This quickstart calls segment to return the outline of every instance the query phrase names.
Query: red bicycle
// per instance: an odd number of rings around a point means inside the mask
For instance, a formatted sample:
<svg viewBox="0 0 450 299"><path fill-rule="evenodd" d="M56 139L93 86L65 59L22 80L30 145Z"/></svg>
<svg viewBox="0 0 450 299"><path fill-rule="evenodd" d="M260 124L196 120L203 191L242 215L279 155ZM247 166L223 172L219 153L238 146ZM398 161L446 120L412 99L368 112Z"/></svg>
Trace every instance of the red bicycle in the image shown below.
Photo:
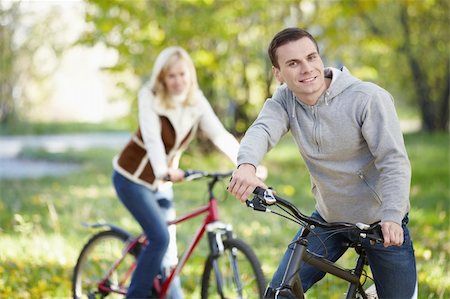
<svg viewBox="0 0 450 299"><path fill-rule="evenodd" d="M235 237L231 225L220 222L217 200L213 193L214 186L219 181L231 176L232 172L220 173L210 173L203 171L187 171L185 174L186 180L193 180L203 178L209 178L207 183L209 196L208 203L183 215L168 223L178 225L204 214L204 219L179 261L176 267L171 270L167 277L156 277L153 283L154 293L158 294L158 298L165 298L175 276L179 274L206 232L209 250L209 254L205 261L201 284L201 298L236 298L262 298L266 285L266 281L259 262L251 247L241 240ZM121 298L126 294L128 285L136 264L136 259L143 247L149 243L144 233L134 237L123 229L111 224L94 224L90 227L99 228L107 228L92 236L83 248L80 254L74 269L72 283L73 298L77 299L84 298Z"/></svg>

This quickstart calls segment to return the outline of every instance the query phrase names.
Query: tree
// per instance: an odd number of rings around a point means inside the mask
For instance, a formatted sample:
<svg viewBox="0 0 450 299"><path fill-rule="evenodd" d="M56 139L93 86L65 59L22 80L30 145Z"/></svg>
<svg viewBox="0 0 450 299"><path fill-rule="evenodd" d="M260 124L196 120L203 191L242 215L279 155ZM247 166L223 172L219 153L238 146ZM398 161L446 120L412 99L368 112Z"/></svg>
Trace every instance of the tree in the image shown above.
<svg viewBox="0 0 450 299"><path fill-rule="evenodd" d="M17 74L14 69L14 52L13 39L15 31L15 22L18 17L18 3L13 3L8 7L4 4L0 4L0 29L1 51L0 59L1 63L0 82L0 122L1 124L12 121L15 117L15 108L13 92L14 88L14 83L17 78Z"/></svg>
<svg viewBox="0 0 450 299"><path fill-rule="evenodd" d="M36 12L40 7L33 7L40 3L32 3L26 4L19 1L2 1L0 5L0 31L1 49L0 62L1 66L0 79L0 124L16 123L28 109L32 109L33 104L38 104L46 99L48 92L44 81L56 68L58 64L58 57L64 48L57 39L56 31L60 30L61 26L55 26L58 15L57 11L51 10L38 16ZM65 33L61 30L60 34Z"/></svg>
<svg viewBox="0 0 450 299"><path fill-rule="evenodd" d="M447 130L449 122L450 62L449 53L449 20L450 6L448 1L437 1L437 5L431 5L424 2L410 3L406 2L406 5L400 7L399 15L400 22L404 37L403 43L399 49L406 56L410 69L414 87L417 95L423 122L423 126L426 131Z"/></svg>
<svg viewBox="0 0 450 299"><path fill-rule="evenodd" d="M424 130L431 131L448 129L449 91L449 28L448 24L449 2L444 0L414 1L392 1L384 0L350 1L289 0L279 1L252 0L246 1L225 1L203 0L152 1L87 0L86 19L90 26L80 43L90 45L100 42L117 50L119 57L116 65L108 70L115 72L131 72L142 81L147 79L156 55L166 46L181 45L191 53L198 70L200 85L215 108L233 131L241 135L256 116L264 100L270 95L277 83L273 80L266 50L272 36L286 26L298 26L306 29L316 36L324 53L324 59L330 66L348 65L358 77L378 83L393 93L395 98L400 102L416 108L421 117ZM136 87L122 86L131 99L135 99Z"/></svg>
<svg viewBox="0 0 450 299"><path fill-rule="evenodd" d="M102 42L108 47L116 49L119 57L117 63L108 71L121 73L130 71L143 82L148 78L154 59L163 48L173 45L179 45L185 48L192 56L198 71L199 82L203 91L231 130L238 134L243 133L255 116L261 104L270 93L269 87L272 79L266 51L267 40L283 26L284 17L297 1L289 0L278 2L254 0L250 1L195 1L189 0L167 1L110 1L88 0L86 11L86 21L91 25L79 42L84 45L93 45L98 42ZM122 86L131 99L135 101L136 90L132 87Z"/></svg>
<svg viewBox="0 0 450 299"><path fill-rule="evenodd" d="M401 1L374 0L370 1L343 1L330 3L321 7L321 12L327 14L324 32L327 39L328 52L335 49L333 58L349 64L356 68L364 68L366 78L374 80L395 93L395 98L416 108L420 115L422 126L425 131L439 131L448 130L449 120L449 92L450 76L449 67L450 63L449 52L449 20L450 6L448 1L443 0L421 1Z"/></svg>

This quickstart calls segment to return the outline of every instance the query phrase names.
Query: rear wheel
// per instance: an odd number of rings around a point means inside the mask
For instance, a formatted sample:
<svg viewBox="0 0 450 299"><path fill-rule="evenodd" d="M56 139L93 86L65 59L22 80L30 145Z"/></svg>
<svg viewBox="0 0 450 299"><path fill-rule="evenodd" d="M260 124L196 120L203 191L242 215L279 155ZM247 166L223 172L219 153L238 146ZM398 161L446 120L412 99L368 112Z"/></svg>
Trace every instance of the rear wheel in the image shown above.
<svg viewBox="0 0 450 299"><path fill-rule="evenodd" d="M99 290L99 284L105 277L115 262L121 258L125 249L130 236L122 232L111 230L99 232L95 235L86 243L81 252L74 269L72 281L72 290L74 299L89 298L87 299L102 298L108 296L108 298L122 298L131 277L132 272L136 257L137 250L132 253L128 252L117 268L113 270L106 282L106 286L115 291Z"/></svg>
<svg viewBox="0 0 450 299"><path fill-rule="evenodd" d="M210 254L206 262L202 279L202 283L201 298L226 298L230 299L237 298L262 298L264 292L266 287L266 282L259 261L251 248L241 240L237 239L223 240L224 249L223 253L219 256L215 258Z"/></svg>

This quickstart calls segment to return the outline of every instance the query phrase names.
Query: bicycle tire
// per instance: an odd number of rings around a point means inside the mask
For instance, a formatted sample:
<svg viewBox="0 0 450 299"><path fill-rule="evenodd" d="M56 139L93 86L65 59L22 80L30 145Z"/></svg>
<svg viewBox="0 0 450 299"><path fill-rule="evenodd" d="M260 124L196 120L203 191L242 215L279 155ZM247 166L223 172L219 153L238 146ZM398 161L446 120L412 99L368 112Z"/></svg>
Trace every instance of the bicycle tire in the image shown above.
<svg viewBox="0 0 450 299"><path fill-rule="evenodd" d="M379 298L377 294L376 289L374 284L370 284L368 287L364 287L364 293L365 297L359 293L356 294L356 299L361 299L365 298L370 299L377 299Z"/></svg>
<svg viewBox="0 0 450 299"><path fill-rule="evenodd" d="M109 297L107 298L123 298L123 295L115 293L110 293L99 291L98 284L116 260L120 258L127 242L131 238L128 234L114 230L106 230L93 235L83 248L77 260L74 270L72 280L72 293L74 299L82 299L87 298L89 299ZM129 280L121 284L117 281L121 274L126 272L135 261L136 257L137 251L133 251L128 254L120 264L118 268L112 273L108 282L112 288L123 289L125 283L129 284Z"/></svg>
<svg viewBox="0 0 450 299"><path fill-rule="evenodd" d="M249 245L239 239L229 239L223 241L224 251L219 257L215 258L210 254L206 261L202 277L201 294L201 299L214 298L218 298L218 291L213 264L214 260L218 261L220 274L222 275L223 292L224 298L240 298L244 299L257 298L262 298L266 287L266 281L258 259ZM230 259L236 259L239 274L237 273L241 283L242 296L239 295L235 280L233 277L234 271L230 263Z"/></svg>

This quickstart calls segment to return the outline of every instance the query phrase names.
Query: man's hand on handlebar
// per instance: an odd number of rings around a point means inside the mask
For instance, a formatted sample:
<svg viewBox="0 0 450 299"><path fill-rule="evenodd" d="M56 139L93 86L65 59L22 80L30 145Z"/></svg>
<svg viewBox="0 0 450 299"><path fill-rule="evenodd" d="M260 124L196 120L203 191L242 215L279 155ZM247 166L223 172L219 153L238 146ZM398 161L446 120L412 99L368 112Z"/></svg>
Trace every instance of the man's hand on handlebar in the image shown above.
<svg viewBox="0 0 450 299"><path fill-rule="evenodd" d="M403 230L402 226L394 222L387 221L381 223L381 227L384 239L384 245L385 247L392 246L400 246L402 245L404 241Z"/></svg>
<svg viewBox="0 0 450 299"><path fill-rule="evenodd" d="M268 187L257 177L256 173L256 169L254 165L250 164L241 164L233 173L232 177L228 186L228 192L230 193L242 202L246 201L255 189L257 186L267 189Z"/></svg>

